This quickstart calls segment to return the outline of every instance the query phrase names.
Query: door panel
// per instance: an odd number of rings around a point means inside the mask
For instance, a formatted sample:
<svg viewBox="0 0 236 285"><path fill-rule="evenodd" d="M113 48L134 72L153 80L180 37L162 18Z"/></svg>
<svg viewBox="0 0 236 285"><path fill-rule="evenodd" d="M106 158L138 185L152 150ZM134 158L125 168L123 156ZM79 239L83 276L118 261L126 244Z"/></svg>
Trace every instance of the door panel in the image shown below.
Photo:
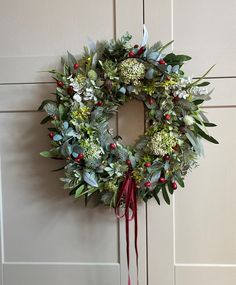
<svg viewBox="0 0 236 285"><path fill-rule="evenodd" d="M230 63L235 62L236 34L236 24L235 20L236 8L236 2L233 0L229 0L225 2L210 0L206 1L202 0L197 1L181 0L179 1L173 1L173 37L175 41L174 45L175 51L182 53L187 53L191 55L193 59L191 63L189 63L187 69L190 74L197 75L202 75L211 65L216 64L215 68L211 71L210 76L234 76L236 73L236 69L235 65Z"/></svg>
<svg viewBox="0 0 236 285"><path fill-rule="evenodd" d="M236 282L236 272L235 267L218 267L220 266L202 267L181 267L177 266L176 271L176 284L187 285L191 284L192 285L206 284L209 285L221 285L225 284L230 285L234 285Z"/></svg>
<svg viewBox="0 0 236 285"><path fill-rule="evenodd" d="M95 208L92 204L85 208L83 202L70 197L58 179L63 173L49 172L59 167L62 163L40 157L38 152L50 148L46 129L38 124L44 115L36 111L41 101L49 96L55 86L49 74L43 71L60 66L60 57L65 55L67 49L76 55L87 43L88 37L97 40L109 39L129 31L134 34L134 43L142 38L142 1L136 1L136 14L124 21L123 11L125 7L130 9L134 2L101 0L103 1L73 1L69 3L61 1L26 1L17 2L12 0L3 2L0 13L0 28L2 43L0 50L0 118L1 140L0 146L1 160L2 199L1 238L2 261L3 276L0 280L1 285L75 284L77 282L82 285L109 284L126 284L127 280L124 225L122 221L117 221L113 210L103 206ZM132 143L138 134L142 134L144 121L143 114L143 106L130 103L128 110L125 106L118 116L114 116L109 125L114 129L114 135L121 132L125 142ZM146 283L146 225L146 210L144 204L139 210L140 283ZM137 119L131 123L134 134L129 132L125 123L133 113L138 114ZM131 244L131 262L135 262L133 249ZM132 278L136 277L136 272L132 272Z"/></svg>
<svg viewBox="0 0 236 285"><path fill-rule="evenodd" d="M208 112L210 119L218 124L217 128L209 129L210 133L219 140L220 145L216 146L205 142L205 149L206 157L200 159L198 168L188 175L185 189L176 191L170 208L166 209L164 205L157 209L155 203L148 203L148 264L149 268L148 275L150 285L154 285L160 279L160 284L171 285L200 284L204 285L219 284L230 285L236 283L236 234L234 225L236 196L234 189L235 149L236 139L233 131L236 119L235 114L235 81L236 71L232 61L234 61L236 40L235 35L236 24L234 15L236 10L235 1L228 1L227 3L211 1L189 1L185 0L177 1L145 0L145 20L149 31L151 42L160 39L164 42L174 39L173 50L177 53L186 53L193 57L192 61L186 65L185 69L188 74L194 77L201 75L211 66L216 63L216 65L209 75L209 79L215 89L211 96L212 100L207 102L204 111Z"/></svg>
<svg viewBox="0 0 236 285"><path fill-rule="evenodd" d="M115 276L119 276L119 265L94 265L92 264L88 266L84 265L70 264L61 265L41 264L34 265L30 264L17 264L13 265L5 264L4 267L4 284L19 285L31 284L36 285L45 285L58 284L56 285L74 284L79 283L77 284L95 285L99 284L108 285L112 284L116 285L120 284L119 279Z"/></svg>
<svg viewBox="0 0 236 285"><path fill-rule="evenodd" d="M236 112L235 108L222 108L218 109L206 109L210 120L216 122L218 127L211 130L211 134L219 140L220 144L216 146L208 143L204 143L205 149L206 157L199 161L200 166L196 169L186 178L186 189L176 192L175 202L176 252L176 263L205 264L236 264L236 228L232 226L233 218L236 217L236 197L234 184L234 180L236 165L236 153L235 149L236 141L236 134L233 130L235 125L236 117Z"/></svg>

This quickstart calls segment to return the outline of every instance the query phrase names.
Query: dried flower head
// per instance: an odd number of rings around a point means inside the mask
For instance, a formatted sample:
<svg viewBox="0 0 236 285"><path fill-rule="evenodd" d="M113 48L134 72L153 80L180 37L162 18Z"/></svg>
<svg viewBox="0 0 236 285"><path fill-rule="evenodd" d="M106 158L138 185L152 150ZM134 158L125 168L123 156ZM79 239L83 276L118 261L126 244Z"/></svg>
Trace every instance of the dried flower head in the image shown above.
<svg viewBox="0 0 236 285"><path fill-rule="evenodd" d="M155 133L148 144L148 147L153 154L163 156L166 154L169 154L173 152L173 148L178 142L177 138L173 135L165 130L161 130L161 131Z"/></svg>
<svg viewBox="0 0 236 285"><path fill-rule="evenodd" d="M133 58L129 58L121 62L121 63L119 67L121 77L125 84L131 84L138 85L141 78L142 79L143 79L145 74L145 68L144 64L138 61L137 59Z"/></svg>

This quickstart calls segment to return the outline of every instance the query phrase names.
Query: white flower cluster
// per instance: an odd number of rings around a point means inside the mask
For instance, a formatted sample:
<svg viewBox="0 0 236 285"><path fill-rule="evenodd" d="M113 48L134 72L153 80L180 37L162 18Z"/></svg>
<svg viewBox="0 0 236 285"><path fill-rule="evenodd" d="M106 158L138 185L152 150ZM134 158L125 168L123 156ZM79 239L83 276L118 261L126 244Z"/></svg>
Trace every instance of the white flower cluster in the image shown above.
<svg viewBox="0 0 236 285"><path fill-rule="evenodd" d="M69 79L71 83L69 85L73 87L74 92L76 92L73 97L74 100L80 104L80 106L84 106L83 102L81 101L92 101L97 102L97 99L95 95L94 96L94 92L93 88L89 87L90 88L85 87L83 84L79 84L76 78L75 79L71 76L66 79Z"/></svg>
<svg viewBox="0 0 236 285"><path fill-rule="evenodd" d="M183 119L184 123L188 126L195 124L194 123L194 118L193 117L189 115L185 115Z"/></svg>
<svg viewBox="0 0 236 285"><path fill-rule="evenodd" d="M189 93L185 90L183 90L186 86L192 82L191 78L189 77L183 77L185 78L180 78L179 82L178 83L178 84L173 85L172 84L171 89L173 93L173 96L176 97L186 99L189 95Z"/></svg>
<svg viewBox="0 0 236 285"><path fill-rule="evenodd" d="M195 86L191 88L191 93L196 96L200 96L207 95L208 93L208 89L205 87L201 87Z"/></svg>

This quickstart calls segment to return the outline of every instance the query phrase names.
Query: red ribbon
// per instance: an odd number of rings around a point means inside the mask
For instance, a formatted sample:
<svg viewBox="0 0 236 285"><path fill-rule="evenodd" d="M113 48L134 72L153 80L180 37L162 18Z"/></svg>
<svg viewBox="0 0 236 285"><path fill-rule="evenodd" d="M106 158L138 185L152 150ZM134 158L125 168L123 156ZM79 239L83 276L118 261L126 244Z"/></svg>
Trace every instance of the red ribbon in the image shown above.
<svg viewBox="0 0 236 285"><path fill-rule="evenodd" d="M138 245L137 241L138 237L138 231L137 208L137 198L136 193L137 191L135 179L131 176L131 170L129 170L126 174L125 178L120 189L117 199L116 208L115 206L115 211L117 218L121 219L121 218L125 217L126 239L126 252L127 256L128 278L128 285L131 285L130 272L130 251L129 246L130 248L129 235L129 225L130 221L134 220L134 230L135 240L134 238L135 246L136 259L137 277L137 285L138 283ZM125 204L124 212L121 216L120 214L120 210L121 206L123 203ZM130 212L131 210L131 214L130 216Z"/></svg>

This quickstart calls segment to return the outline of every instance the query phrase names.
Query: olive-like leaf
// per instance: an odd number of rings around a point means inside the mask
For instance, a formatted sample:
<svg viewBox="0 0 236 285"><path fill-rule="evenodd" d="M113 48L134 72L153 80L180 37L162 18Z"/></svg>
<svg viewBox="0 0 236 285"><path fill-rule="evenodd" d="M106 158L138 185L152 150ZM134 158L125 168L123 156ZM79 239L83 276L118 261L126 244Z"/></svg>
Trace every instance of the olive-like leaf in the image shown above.
<svg viewBox="0 0 236 285"><path fill-rule="evenodd" d="M170 201L168 193L167 193L165 185L162 185L162 191L163 197L165 201L168 205L170 205Z"/></svg>
<svg viewBox="0 0 236 285"><path fill-rule="evenodd" d="M82 185L77 188L75 192L75 198L78 198L82 196L83 195L85 194L83 192L85 187L83 183Z"/></svg>
<svg viewBox="0 0 236 285"><path fill-rule="evenodd" d="M197 133L202 137L210 142L214 143L215 144L219 144L219 142L211 136L207 135L196 123L194 126Z"/></svg>

